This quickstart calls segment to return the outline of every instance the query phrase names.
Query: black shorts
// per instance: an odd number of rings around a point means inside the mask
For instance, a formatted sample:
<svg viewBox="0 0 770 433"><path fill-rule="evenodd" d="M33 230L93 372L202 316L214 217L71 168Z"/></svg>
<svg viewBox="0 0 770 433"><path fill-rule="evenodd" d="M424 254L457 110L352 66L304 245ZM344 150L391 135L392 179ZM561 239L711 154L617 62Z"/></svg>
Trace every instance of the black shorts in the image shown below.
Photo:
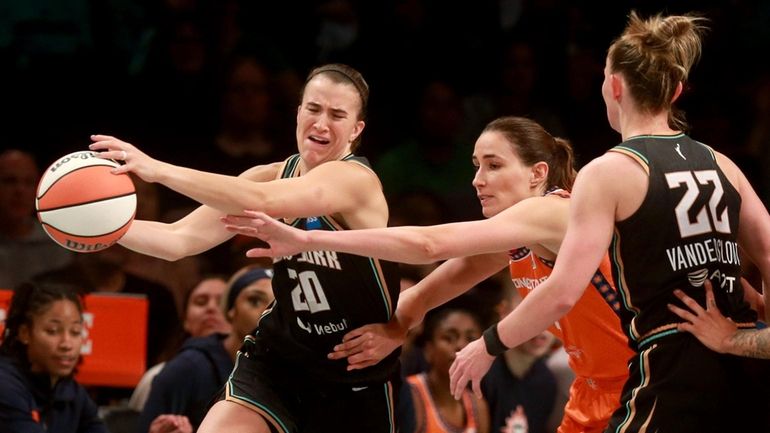
<svg viewBox="0 0 770 433"><path fill-rule="evenodd" d="M360 384L341 384L320 382L311 377L300 367L275 357L267 347L248 337L238 354L234 369L226 384L221 398L247 407L261 414L267 421L274 433L352 432L395 433L396 429L394 407L400 381L397 372L390 381Z"/></svg>
<svg viewBox="0 0 770 433"><path fill-rule="evenodd" d="M664 337L641 348L630 364L630 374L622 393L620 405L611 418L606 433L647 431L651 432L702 433L745 432L770 432L770 395L767 386L770 381L770 362L719 354L707 348L689 334L676 334Z"/></svg>

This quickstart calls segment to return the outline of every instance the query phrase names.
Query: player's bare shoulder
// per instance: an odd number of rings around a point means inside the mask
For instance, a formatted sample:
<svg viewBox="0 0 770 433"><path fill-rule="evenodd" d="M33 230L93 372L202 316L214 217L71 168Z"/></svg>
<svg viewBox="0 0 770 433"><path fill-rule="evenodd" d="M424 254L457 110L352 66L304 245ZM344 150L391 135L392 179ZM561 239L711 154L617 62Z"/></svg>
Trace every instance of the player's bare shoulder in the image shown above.
<svg viewBox="0 0 770 433"><path fill-rule="evenodd" d="M285 164L285 160L280 162L276 162L257 166L248 169L238 176L244 178L258 182L263 182L277 179L282 168Z"/></svg>

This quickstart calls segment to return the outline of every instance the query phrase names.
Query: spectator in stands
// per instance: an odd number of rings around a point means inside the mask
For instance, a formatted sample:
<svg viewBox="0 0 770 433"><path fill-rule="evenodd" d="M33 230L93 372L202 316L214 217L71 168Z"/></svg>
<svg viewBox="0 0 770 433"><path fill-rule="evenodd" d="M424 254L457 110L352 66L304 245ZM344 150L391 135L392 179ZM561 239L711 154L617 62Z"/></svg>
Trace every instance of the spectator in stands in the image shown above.
<svg viewBox="0 0 770 433"><path fill-rule="evenodd" d="M83 307L75 289L71 286L48 283L23 283L16 289L5 321L6 327L0 347L0 433L107 433L107 429L99 418L96 405L82 386L74 380L73 375L80 360L80 351L84 340Z"/></svg>

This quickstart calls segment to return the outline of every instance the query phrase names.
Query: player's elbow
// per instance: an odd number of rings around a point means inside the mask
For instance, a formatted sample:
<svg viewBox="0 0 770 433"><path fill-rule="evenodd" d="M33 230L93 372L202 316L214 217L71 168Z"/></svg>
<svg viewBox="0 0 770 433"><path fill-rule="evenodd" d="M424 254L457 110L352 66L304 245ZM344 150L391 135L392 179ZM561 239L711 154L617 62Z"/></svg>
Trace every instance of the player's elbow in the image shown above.
<svg viewBox="0 0 770 433"><path fill-rule="evenodd" d="M582 295L583 291L577 287L562 286L562 290L559 290L552 298L552 304L555 310L559 315L561 317L567 314L576 304Z"/></svg>
<svg viewBox="0 0 770 433"><path fill-rule="evenodd" d="M424 235L418 235L413 237L412 241L414 244L412 250L419 253L411 258L410 264L427 264L436 262L445 258L446 250L442 244L430 236Z"/></svg>

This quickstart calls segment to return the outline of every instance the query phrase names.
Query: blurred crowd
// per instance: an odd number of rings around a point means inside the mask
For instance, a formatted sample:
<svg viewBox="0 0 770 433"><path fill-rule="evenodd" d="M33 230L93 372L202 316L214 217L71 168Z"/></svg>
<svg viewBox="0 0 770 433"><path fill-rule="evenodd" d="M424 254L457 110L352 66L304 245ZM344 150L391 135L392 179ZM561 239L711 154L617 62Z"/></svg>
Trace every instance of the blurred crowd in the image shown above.
<svg viewBox="0 0 770 433"><path fill-rule="evenodd" d="M448 3L434 0L258 2L238 0L194 0L24 1L10 0L0 6L0 92L3 96L1 146L27 149L45 166L66 152L85 149L90 134L107 133L135 142L160 160L233 175L255 164L293 154L293 123L302 78L311 68L325 62L346 62L363 72L372 88L367 137L361 150L375 165L394 209L414 194L431 195L441 219L480 217L470 184L472 170L467 149L487 121L505 114L531 117L556 135L572 140L581 166L620 140L607 125L599 91L606 48L633 7L642 14L698 12L711 20L704 56L680 104L691 121L693 138L708 137L709 143L737 161L767 197L769 189L761 168L766 159L770 113L770 74L760 58L770 45L770 5L754 1L625 2L600 5L583 1L486 0ZM161 190L160 213L191 204Z"/></svg>

